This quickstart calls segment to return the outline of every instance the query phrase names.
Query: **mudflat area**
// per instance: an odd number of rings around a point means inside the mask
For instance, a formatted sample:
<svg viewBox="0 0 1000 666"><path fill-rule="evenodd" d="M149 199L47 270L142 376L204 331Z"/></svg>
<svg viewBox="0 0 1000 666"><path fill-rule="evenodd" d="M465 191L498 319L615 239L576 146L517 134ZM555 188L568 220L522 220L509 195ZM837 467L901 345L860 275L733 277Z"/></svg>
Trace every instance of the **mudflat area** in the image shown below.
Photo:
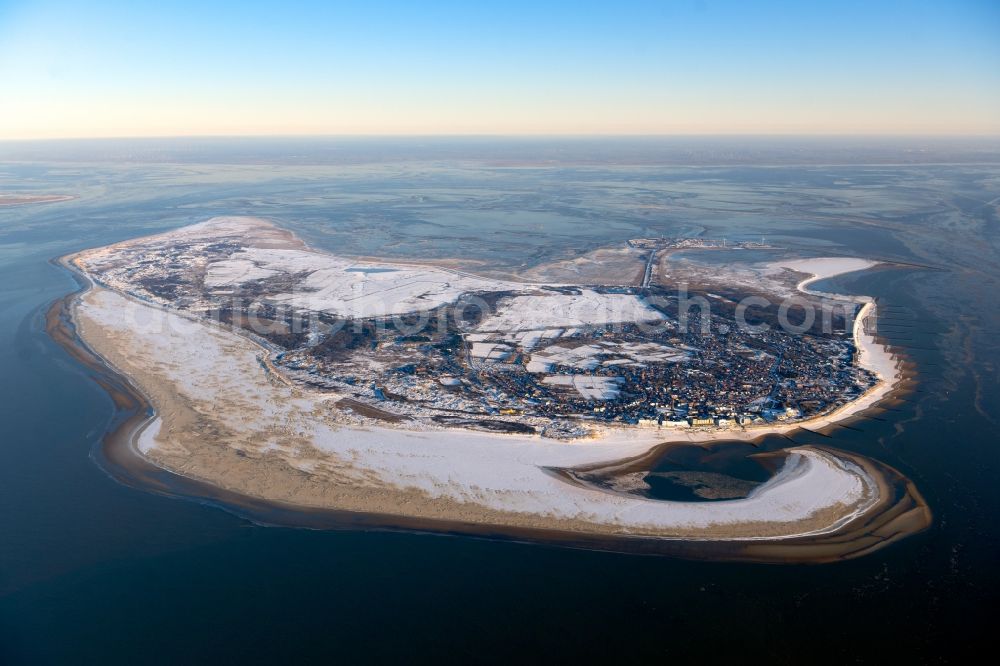
<svg viewBox="0 0 1000 666"><path fill-rule="evenodd" d="M52 203L72 200L76 198L74 195L41 195L19 194L0 194L0 207L9 207L36 204Z"/></svg>

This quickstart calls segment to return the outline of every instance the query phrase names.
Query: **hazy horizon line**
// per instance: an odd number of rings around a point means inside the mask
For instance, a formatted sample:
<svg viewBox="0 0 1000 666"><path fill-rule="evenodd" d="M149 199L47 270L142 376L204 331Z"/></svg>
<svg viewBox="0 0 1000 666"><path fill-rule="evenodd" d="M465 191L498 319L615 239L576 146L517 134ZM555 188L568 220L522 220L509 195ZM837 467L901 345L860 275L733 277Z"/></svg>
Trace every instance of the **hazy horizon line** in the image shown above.
<svg viewBox="0 0 1000 666"><path fill-rule="evenodd" d="M672 138L766 138L859 139L1000 139L1000 133L901 132L897 133L873 132L740 132L668 133L653 132L641 133L409 133L273 133L224 134L212 133L170 134L100 135L94 136L72 135L52 137L0 137L0 143L16 143L74 141L125 140L214 139L303 139L307 138L328 139L403 139L407 138L426 139L585 139Z"/></svg>

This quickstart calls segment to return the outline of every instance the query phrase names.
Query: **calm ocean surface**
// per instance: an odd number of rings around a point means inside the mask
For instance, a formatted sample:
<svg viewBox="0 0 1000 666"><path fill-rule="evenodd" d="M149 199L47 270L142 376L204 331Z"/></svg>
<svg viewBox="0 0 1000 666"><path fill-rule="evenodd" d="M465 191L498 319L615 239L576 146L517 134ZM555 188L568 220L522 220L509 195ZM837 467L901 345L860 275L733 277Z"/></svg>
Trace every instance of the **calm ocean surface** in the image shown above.
<svg viewBox="0 0 1000 666"><path fill-rule="evenodd" d="M438 153L423 161L379 153L377 162L352 157L316 164L263 155L280 166L231 166L234 156L131 159L117 147L87 163L58 161L0 162L0 191L71 193L77 201L0 209L0 404L4 427L0 465L0 663L173 663L287 661L361 662L639 660L673 658L867 663L893 656L934 657L987 639L1000 595L1000 402L997 294L1000 290L1000 167L984 165L709 167L544 166ZM921 383L899 408L829 438L795 437L857 451L897 467L914 481L936 514L932 530L855 561L821 567L731 564L612 554L445 536L257 527L220 509L119 486L90 457L112 414L111 401L42 330L46 305L76 287L71 277L48 260L69 252L187 224L220 214L271 216L322 248L350 254L478 258L509 267L528 265L647 234L760 238L806 253L861 255L931 266L836 280L836 288L879 296L887 311L883 334L909 350Z"/></svg>

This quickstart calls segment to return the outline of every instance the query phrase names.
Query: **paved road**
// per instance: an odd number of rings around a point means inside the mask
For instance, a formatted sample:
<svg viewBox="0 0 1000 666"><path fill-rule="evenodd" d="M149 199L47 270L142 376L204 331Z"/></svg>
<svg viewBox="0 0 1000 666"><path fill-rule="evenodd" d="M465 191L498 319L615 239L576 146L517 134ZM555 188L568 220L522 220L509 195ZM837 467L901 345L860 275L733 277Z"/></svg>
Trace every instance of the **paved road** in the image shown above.
<svg viewBox="0 0 1000 666"><path fill-rule="evenodd" d="M654 262L658 251L654 249L650 251L647 261L641 286L645 288L649 286L651 279Z"/></svg>

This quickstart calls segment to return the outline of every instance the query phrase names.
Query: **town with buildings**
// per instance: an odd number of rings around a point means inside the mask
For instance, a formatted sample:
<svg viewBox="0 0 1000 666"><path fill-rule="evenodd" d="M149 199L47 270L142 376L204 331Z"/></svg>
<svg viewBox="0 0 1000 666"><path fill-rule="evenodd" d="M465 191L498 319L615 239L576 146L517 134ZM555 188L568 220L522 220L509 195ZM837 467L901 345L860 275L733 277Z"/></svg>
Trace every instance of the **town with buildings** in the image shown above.
<svg viewBox="0 0 1000 666"><path fill-rule="evenodd" d="M757 331L735 326L721 317L713 317L711 332L703 336L698 314L692 316L687 334L667 315L654 326L602 325L506 332L486 332L450 320L445 328L418 335L401 334L388 322L343 322L341 330L320 344L279 353L275 363L306 383L338 390L349 387L358 397L390 413L415 417L429 412L440 423L459 422L467 426L489 421L488 429L577 435L592 422L630 424L645 427L737 427L774 421L796 420L823 413L857 396L875 382L873 377L853 364L854 344L843 338L791 334L775 329Z"/></svg>

